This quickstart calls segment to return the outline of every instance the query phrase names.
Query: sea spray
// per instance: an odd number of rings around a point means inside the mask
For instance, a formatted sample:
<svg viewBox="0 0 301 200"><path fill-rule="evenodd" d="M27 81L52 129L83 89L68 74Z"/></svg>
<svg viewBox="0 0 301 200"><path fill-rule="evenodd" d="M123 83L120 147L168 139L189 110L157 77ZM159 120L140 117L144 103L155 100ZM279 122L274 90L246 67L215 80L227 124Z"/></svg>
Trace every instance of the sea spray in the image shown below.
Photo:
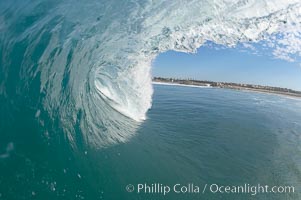
<svg viewBox="0 0 301 200"><path fill-rule="evenodd" d="M52 119L54 123L59 123L72 146L77 147L77 140L84 139L86 144L99 148L120 142L124 142L134 135L139 125L146 118L146 113L151 106L152 91L151 80L151 63L159 53L171 50L186 52L195 52L197 48L209 41L226 46L233 47L238 43L263 41L265 45L273 49L273 55L279 58L293 61L293 55L301 52L300 48L297 44L301 42L300 35L301 6L299 0L282 0L277 2L268 0L253 1L241 0L230 1L222 0L215 1L195 0L153 1L149 0L137 1L122 1L117 0L107 1L94 0L88 2L69 0L61 1L38 0L33 2L28 0L0 1L0 47L1 51L0 84L0 94L10 99L32 98L38 110ZM42 116L38 119L43 122ZM40 84L38 89L35 84Z"/></svg>

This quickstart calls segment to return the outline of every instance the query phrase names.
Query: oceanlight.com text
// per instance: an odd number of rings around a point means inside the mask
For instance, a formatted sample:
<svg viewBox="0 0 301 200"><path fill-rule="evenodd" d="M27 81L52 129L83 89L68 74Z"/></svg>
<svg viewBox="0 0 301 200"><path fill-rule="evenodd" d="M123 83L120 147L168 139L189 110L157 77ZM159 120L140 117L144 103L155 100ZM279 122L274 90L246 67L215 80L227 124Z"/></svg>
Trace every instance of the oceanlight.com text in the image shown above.
<svg viewBox="0 0 301 200"><path fill-rule="evenodd" d="M180 194L204 194L208 193L217 194L248 194L254 196L258 194L271 193L275 194L290 193L295 193L295 187L286 185L284 186L272 186L259 184L255 185L248 184L236 185L223 185L212 183L214 184L202 184L204 185L191 183L183 184L177 183L173 185L169 185L158 183L140 183L138 184L128 184L125 188L127 192L141 194L150 194L167 195L171 193Z"/></svg>

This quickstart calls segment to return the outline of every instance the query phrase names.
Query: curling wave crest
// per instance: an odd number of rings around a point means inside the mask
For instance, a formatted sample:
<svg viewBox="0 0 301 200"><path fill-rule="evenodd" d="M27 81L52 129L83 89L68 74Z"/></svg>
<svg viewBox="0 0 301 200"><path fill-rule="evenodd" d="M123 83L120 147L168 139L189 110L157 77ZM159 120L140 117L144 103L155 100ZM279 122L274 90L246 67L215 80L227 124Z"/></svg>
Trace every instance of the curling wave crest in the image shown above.
<svg viewBox="0 0 301 200"><path fill-rule="evenodd" d="M81 1L70 0L62 1L39 0L35 1L23 0L2 0L0 4L0 20L1 70L0 91L1 95L8 95L6 86L9 76L16 76L20 81L16 88L22 88L30 85L33 80L40 79L40 89L36 92L41 100L43 108L53 120L57 118L72 145L79 128L86 143L98 147L104 147L119 142L127 141L131 136L135 134L135 130L146 117L146 112L151 106L152 89L151 80L151 64L159 53L171 50L186 52L193 52L208 41L227 46L234 46L239 43L264 41L273 51L274 56L284 59L293 59L296 54L300 56L301 52L301 15L301 5L299 0L281 0L277 1L267 0L177 0L170 1L138 0L117 0L105 1L101 0ZM13 65L19 66L17 73ZM22 95L26 94L26 90L21 90Z"/></svg>

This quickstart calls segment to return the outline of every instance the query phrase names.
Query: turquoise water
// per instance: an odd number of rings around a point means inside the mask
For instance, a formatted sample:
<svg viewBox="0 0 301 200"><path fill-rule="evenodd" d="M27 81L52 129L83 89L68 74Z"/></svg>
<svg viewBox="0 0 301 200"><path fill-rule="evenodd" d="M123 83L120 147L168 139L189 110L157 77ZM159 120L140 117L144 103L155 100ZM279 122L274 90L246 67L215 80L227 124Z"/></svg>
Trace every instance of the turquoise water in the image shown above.
<svg viewBox="0 0 301 200"><path fill-rule="evenodd" d="M114 145L110 147L97 149L86 144L78 139L78 149L73 149L61 128L57 124L44 121L43 127L39 121L35 108L21 107L13 109L1 97L0 156L0 199L92 199L210 199L300 199L301 173L301 101L280 96L212 88L196 88L173 86L155 85L153 105L147 114L147 119L139 127L135 135L127 142ZM208 189L203 195L202 191L205 184L234 185L242 185L246 183L252 185L263 184L274 186L294 185L295 193L277 194L266 193L254 195L248 194L229 194L211 193ZM188 193L182 194L170 193L166 195L158 194L137 193L137 186L141 183L153 184L158 183L163 185L172 186L178 183L184 185L191 183L200 187L201 193ZM127 192L125 187L131 183L136 189L132 192ZM45 133L46 127L51 131Z"/></svg>
<svg viewBox="0 0 301 200"><path fill-rule="evenodd" d="M274 56L292 61L301 50L295 47L300 41L300 4L299 0L255 1L160 0L91 0L87 1L65 0L0 0L0 199L10 200L31 199L91 199L201 199L300 199L300 101L262 94L203 88L186 88L166 86L152 86L151 64L159 54L170 50L191 53L196 52L198 48L209 43L231 47L260 41ZM157 184L164 186L193 183L202 189L213 184L238 185L243 184L294 185L297 192L286 194L262 194L254 196L247 194L211 194L208 190L203 194L137 194L138 183Z"/></svg>

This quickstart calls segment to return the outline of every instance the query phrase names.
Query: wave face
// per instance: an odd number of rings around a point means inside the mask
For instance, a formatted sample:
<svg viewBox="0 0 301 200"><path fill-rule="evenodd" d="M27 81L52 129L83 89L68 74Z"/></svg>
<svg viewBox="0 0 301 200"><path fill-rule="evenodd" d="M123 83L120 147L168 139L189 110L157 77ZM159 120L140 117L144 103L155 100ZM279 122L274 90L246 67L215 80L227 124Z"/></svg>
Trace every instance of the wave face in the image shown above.
<svg viewBox="0 0 301 200"><path fill-rule="evenodd" d="M171 50L186 52L194 52L207 41L232 47L239 43L263 41L274 49L274 55L284 59L301 52L300 22L301 5L298 0L281 0L277 1L267 0L175 0L171 1L135 0L113 0L109 1L97 0L86 1L26 0L5 0L0 2L0 33L1 57L0 94L8 98L12 98L12 90L20 97L28 98L28 94L34 96L41 105L37 112L37 117L42 112L47 114L50 118L59 122L71 144L75 143L75 136L79 130L86 143L98 147L104 147L114 143L127 141L134 133L139 124L146 118L146 112L151 106L152 89L151 82L151 63L159 53ZM32 83L40 85L32 92Z"/></svg>

